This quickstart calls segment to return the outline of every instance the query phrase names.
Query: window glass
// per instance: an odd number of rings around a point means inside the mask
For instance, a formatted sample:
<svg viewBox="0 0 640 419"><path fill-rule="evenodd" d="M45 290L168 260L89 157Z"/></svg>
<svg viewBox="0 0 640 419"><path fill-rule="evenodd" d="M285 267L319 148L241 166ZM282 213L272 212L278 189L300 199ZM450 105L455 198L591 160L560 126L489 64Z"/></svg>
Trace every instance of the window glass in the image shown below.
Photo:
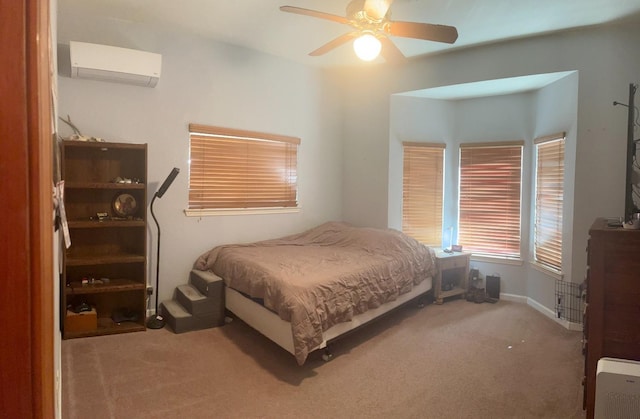
<svg viewBox="0 0 640 419"><path fill-rule="evenodd" d="M462 144L460 148L459 221L459 233L458 242L466 250L479 255L509 258L521 258L521 176L523 141L513 142L476 144Z"/></svg>
<svg viewBox="0 0 640 419"><path fill-rule="evenodd" d="M535 261L557 271L561 271L562 261L562 228L564 169L564 150L565 142L564 133L542 138L536 140L536 186L534 250Z"/></svg>
<svg viewBox="0 0 640 419"><path fill-rule="evenodd" d="M296 138L245 131L191 124L190 129L189 202L189 209L205 209L297 207L297 153L300 140Z"/></svg>
<svg viewBox="0 0 640 419"><path fill-rule="evenodd" d="M408 235L428 245L437 246L442 246L443 181L444 144L408 143L403 143L403 195L402 218L402 230Z"/></svg>

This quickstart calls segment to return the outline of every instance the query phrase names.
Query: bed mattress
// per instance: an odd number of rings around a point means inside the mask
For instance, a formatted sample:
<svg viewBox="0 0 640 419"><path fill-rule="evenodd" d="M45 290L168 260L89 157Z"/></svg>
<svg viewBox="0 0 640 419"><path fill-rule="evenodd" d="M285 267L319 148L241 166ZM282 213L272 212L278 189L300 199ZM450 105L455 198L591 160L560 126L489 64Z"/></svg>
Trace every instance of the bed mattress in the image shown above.
<svg viewBox="0 0 640 419"><path fill-rule="evenodd" d="M435 255L432 249L394 229L356 228L344 223L330 222L302 233L277 239L247 244L218 246L198 258L194 268L211 271L222 278L227 286L255 299L261 299L266 307L291 324L296 360L302 365L310 350L322 344L324 331L341 322L348 322L356 315L381 306L412 290L415 286L436 273Z"/></svg>

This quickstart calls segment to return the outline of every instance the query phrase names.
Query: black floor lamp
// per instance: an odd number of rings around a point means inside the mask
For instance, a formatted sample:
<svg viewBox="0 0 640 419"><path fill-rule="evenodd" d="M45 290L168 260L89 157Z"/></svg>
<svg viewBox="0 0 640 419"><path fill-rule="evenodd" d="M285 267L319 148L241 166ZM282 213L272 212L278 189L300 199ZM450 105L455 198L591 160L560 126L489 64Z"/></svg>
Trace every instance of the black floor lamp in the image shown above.
<svg viewBox="0 0 640 419"><path fill-rule="evenodd" d="M170 186L179 172L179 169L174 167L152 199L150 206L151 214L156 224L158 232L157 241L156 275L155 296L155 310L154 315L149 318L147 322L147 327L153 329L162 329L165 325L165 321L162 316L158 312L159 290L159 276L160 254L160 227L153 211L153 205L156 198L161 198Z"/></svg>

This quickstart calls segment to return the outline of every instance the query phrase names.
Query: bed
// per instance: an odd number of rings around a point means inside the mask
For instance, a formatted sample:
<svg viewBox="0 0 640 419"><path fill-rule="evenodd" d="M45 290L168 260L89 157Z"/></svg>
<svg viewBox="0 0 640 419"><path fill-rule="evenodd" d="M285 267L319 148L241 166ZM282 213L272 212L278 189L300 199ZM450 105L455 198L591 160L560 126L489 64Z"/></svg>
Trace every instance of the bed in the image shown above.
<svg viewBox="0 0 640 419"><path fill-rule="evenodd" d="M222 278L225 284L225 306L232 313L294 355L298 364L302 365L311 351L325 347L327 342L430 290L436 271L434 250L396 230L388 229L358 228L342 222L329 222L298 234L254 243L217 246L199 257L194 265L195 269L209 271Z"/></svg>

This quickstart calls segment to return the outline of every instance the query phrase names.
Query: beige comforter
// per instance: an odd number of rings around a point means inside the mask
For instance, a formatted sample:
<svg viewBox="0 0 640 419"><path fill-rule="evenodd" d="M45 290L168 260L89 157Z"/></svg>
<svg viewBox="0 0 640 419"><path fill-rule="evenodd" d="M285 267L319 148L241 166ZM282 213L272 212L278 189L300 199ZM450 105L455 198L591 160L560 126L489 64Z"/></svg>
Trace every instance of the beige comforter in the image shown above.
<svg viewBox="0 0 640 419"><path fill-rule="evenodd" d="M210 270L225 280L226 285L255 298L263 299L265 307L277 313L283 320L291 322L296 360L302 366L310 350L321 344L323 331L340 322L350 321L353 316L393 300L436 272L434 251L400 232L392 229L355 228L344 223L330 222L296 235L248 244L218 246L199 257L195 264L195 269Z"/></svg>

